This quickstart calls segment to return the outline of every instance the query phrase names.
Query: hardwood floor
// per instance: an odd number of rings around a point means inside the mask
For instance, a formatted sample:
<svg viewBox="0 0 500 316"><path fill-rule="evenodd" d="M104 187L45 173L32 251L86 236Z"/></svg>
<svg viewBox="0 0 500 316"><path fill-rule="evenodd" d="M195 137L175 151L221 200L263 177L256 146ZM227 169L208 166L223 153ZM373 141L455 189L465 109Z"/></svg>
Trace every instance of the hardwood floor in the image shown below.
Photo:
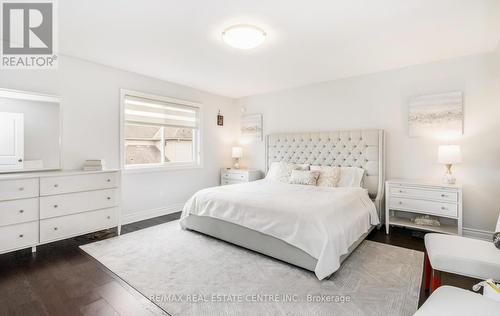
<svg viewBox="0 0 500 316"><path fill-rule="evenodd" d="M59 315L66 316L89 315L169 315L151 302L98 262L83 252L78 246L98 240L116 236L115 230L110 230L78 237L45 245L39 246L36 253L31 254L31 249L22 250L11 253L0 255L0 315ZM123 234L177 219L181 214L177 213L123 226L121 230Z"/></svg>
<svg viewBox="0 0 500 316"><path fill-rule="evenodd" d="M0 255L0 315L61 315L65 316L82 315L169 315L162 310L98 262L79 249L80 245L115 236L115 231L104 231L49 244L38 247L38 251L32 254L30 249ZM424 247L423 239L412 236L412 231L398 228L394 228L389 236L382 230L374 230L367 239L397 246L423 251ZM122 226L122 234L127 233L177 219L181 213L176 213ZM470 289L476 280L464 277L444 274L442 283ZM429 295L423 289L420 296L421 305Z"/></svg>

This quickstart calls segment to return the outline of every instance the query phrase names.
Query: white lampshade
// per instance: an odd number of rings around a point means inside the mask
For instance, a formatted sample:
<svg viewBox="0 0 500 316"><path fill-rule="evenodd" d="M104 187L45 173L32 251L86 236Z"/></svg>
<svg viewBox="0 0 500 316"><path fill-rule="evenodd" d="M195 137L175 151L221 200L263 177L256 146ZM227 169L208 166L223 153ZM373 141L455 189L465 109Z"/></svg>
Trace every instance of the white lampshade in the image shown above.
<svg viewBox="0 0 500 316"><path fill-rule="evenodd" d="M243 151L242 147L232 147L232 158L242 158L243 156Z"/></svg>
<svg viewBox="0 0 500 316"><path fill-rule="evenodd" d="M441 145L438 149L438 162L444 164L448 164L461 163L462 161L460 145Z"/></svg>

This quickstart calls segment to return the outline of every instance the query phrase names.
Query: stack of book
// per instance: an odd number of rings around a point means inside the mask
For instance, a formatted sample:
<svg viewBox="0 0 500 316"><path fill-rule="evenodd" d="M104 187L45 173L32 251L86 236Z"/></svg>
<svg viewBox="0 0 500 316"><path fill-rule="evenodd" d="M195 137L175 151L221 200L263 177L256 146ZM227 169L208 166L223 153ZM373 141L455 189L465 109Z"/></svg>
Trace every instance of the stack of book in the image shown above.
<svg viewBox="0 0 500 316"><path fill-rule="evenodd" d="M100 159L96 159L94 160L86 160L84 166L83 170L86 171L98 171L105 170L105 161Z"/></svg>

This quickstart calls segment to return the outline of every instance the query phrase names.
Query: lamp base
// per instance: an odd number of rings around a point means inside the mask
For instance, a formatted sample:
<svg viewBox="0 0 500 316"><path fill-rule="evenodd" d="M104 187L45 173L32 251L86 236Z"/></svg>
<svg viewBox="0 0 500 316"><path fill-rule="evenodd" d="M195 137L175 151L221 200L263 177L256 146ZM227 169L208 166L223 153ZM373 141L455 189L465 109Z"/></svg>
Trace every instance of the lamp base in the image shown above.
<svg viewBox="0 0 500 316"><path fill-rule="evenodd" d="M445 174L443 177L443 183L446 184L454 184L456 183L456 179L454 175L452 174L451 169L452 164L446 164L446 169L447 169Z"/></svg>
<svg viewBox="0 0 500 316"><path fill-rule="evenodd" d="M443 183L446 184L455 184L456 182L456 178L451 174L445 174L443 178Z"/></svg>
<svg viewBox="0 0 500 316"><path fill-rule="evenodd" d="M233 166L233 169L239 169L240 167L239 162L239 158L237 158L236 157L235 162Z"/></svg>

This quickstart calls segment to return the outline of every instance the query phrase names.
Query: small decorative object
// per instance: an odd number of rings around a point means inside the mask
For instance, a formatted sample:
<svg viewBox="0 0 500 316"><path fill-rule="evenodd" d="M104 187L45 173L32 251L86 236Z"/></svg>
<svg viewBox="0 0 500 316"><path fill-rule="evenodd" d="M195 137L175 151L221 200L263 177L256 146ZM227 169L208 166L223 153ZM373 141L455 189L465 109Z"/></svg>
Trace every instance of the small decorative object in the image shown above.
<svg viewBox="0 0 500 316"><path fill-rule="evenodd" d="M239 163L239 159L243 157L243 151L241 147L232 147L232 158L236 159L235 160L235 162L233 166L234 169L239 169L240 167Z"/></svg>
<svg viewBox="0 0 500 316"><path fill-rule="evenodd" d="M217 120L217 125L219 126L223 126L224 122L224 118L222 114L221 116L220 110L218 111Z"/></svg>
<svg viewBox="0 0 500 316"><path fill-rule="evenodd" d="M440 224L439 220L428 215L424 215L422 216L418 216L410 220L412 220L416 225L427 226L439 227L441 225Z"/></svg>
<svg viewBox="0 0 500 316"><path fill-rule="evenodd" d="M460 137L463 133L463 99L462 92L451 92L420 96L411 99L409 103L409 137L415 137L425 136L442 139L450 139Z"/></svg>
<svg viewBox="0 0 500 316"><path fill-rule="evenodd" d="M499 302L500 302L500 283L495 283L492 279L488 279L488 280L483 281L473 286L473 290L476 292L480 290L481 287L483 287L483 296Z"/></svg>
<svg viewBox="0 0 500 316"><path fill-rule="evenodd" d="M462 161L460 146L456 145L443 145L438 147L438 163L445 164L446 168L446 172L443 178L443 182L446 184L455 184L456 180L454 176L451 171L452 164L457 163L461 163Z"/></svg>
<svg viewBox="0 0 500 316"><path fill-rule="evenodd" d="M500 250L500 232L496 232L495 234L494 232L493 238L493 242L496 247Z"/></svg>
<svg viewBox="0 0 500 316"><path fill-rule="evenodd" d="M246 140L252 140L256 139L261 140L263 139L262 116L262 114L254 114L250 115L246 115L242 116L241 123L241 137Z"/></svg>
<svg viewBox="0 0 500 316"><path fill-rule="evenodd" d="M101 159L92 159L90 160L86 160L84 164L83 170L86 171L99 171L104 170L106 169L105 165L105 161Z"/></svg>

